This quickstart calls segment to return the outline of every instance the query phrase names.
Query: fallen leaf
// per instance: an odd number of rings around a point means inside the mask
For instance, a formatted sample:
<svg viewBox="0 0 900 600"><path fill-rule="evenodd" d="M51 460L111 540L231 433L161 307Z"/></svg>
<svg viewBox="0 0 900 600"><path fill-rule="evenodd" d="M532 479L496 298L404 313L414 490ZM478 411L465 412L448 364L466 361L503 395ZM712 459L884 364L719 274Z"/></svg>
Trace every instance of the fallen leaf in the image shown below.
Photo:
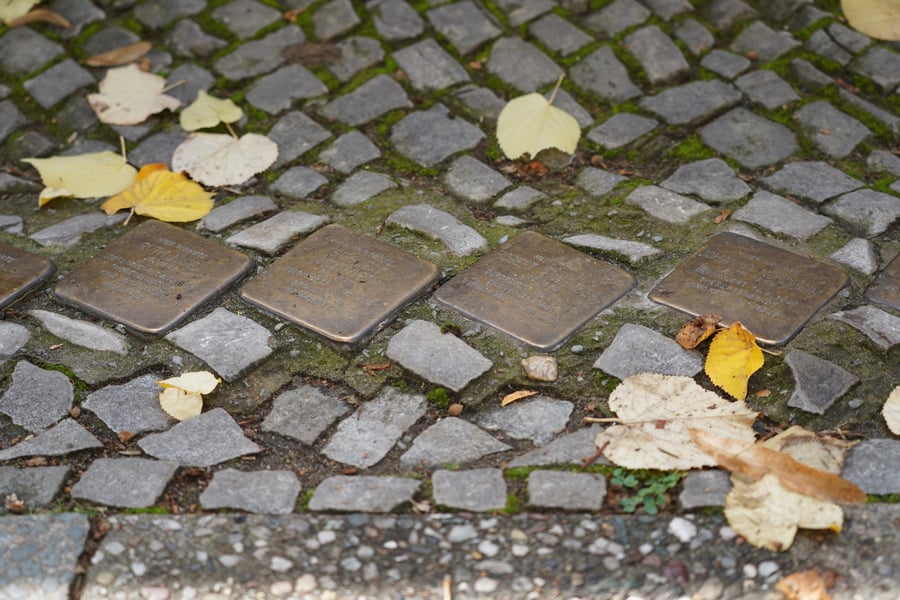
<svg viewBox="0 0 900 600"><path fill-rule="evenodd" d="M900 40L900 0L841 0L841 7L849 25L858 31L873 38L885 40Z"/></svg>
<svg viewBox="0 0 900 600"><path fill-rule="evenodd" d="M712 382L734 398L744 400L747 394L747 383L751 375L763 366L764 361L762 353L756 343L755 336L738 322L734 322L730 327L719 332L711 342L704 369Z"/></svg>
<svg viewBox="0 0 900 600"><path fill-rule="evenodd" d="M561 77L549 99L536 92L515 98L507 103L499 115L497 125L497 139L501 149L508 158L516 160L526 153L533 159L542 149L555 148L568 154L573 154L580 138L581 130L576 120L566 112L552 105L562 79Z"/></svg>
<svg viewBox="0 0 900 600"><path fill-rule="evenodd" d="M464 405L459 403L452 403L448 408L448 416L458 416L462 413L464 409Z"/></svg>
<svg viewBox="0 0 900 600"><path fill-rule="evenodd" d="M713 220L713 224L720 224L726 220L730 217L732 211L727 209L719 212L717 216Z"/></svg>
<svg viewBox="0 0 900 600"><path fill-rule="evenodd" d="M49 9L39 8L30 11L23 15L8 22L9 27L16 27L38 22L44 22L64 28L71 28L71 23L65 17ZM0 0L0 4L3 4L2 0Z"/></svg>
<svg viewBox="0 0 900 600"><path fill-rule="evenodd" d="M730 527L755 546L775 551L784 551L789 549L799 528L812 529L829 529L838 532L842 529L843 512L838 505L822 501L785 489L776 475L768 474L758 481L752 482L732 476L733 487L725 499L724 513Z"/></svg>
<svg viewBox="0 0 900 600"><path fill-rule="evenodd" d="M18 497L14 492L5 496L5 508L12 514L24 514L26 511L26 507L25 502Z"/></svg>
<svg viewBox="0 0 900 600"><path fill-rule="evenodd" d="M836 474L841 472L844 458L848 450L858 443L824 435L807 430L799 426L792 426L762 443L765 447L784 453L807 466Z"/></svg>
<svg viewBox="0 0 900 600"><path fill-rule="evenodd" d="M699 315L696 318L682 326L675 339L678 344L686 349L693 349L703 341L715 332L718 322L723 318L719 315Z"/></svg>
<svg viewBox="0 0 900 600"><path fill-rule="evenodd" d="M38 170L45 188L39 195L39 207L54 198L61 197L91 198L109 196L117 193L133 184L136 178L137 170L129 164L124 156L110 151L103 151L73 156L60 156L49 158L26 158L21 160L32 165Z"/></svg>
<svg viewBox="0 0 900 600"><path fill-rule="evenodd" d="M109 216L123 209L131 209L131 214L138 214L152 217L166 222L185 222L197 220L209 214L213 206L212 194L206 191L198 184L186 178L183 174L170 171L161 163L142 166L132 187L115 195L102 204L100 208Z"/></svg>
<svg viewBox="0 0 900 600"><path fill-rule="evenodd" d="M287 61L293 63L297 63L307 67L318 67L324 65L337 63L342 58L342 51L336 44L329 42L304 42L287 46L281 52L282 57Z"/></svg>
<svg viewBox="0 0 900 600"><path fill-rule="evenodd" d="M501 401L501 406L505 406L509 404L518 400L536 395L537 393L536 391L524 390L518 390L520 391L513 392L504 396Z"/></svg>
<svg viewBox="0 0 900 600"><path fill-rule="evenodd" d="M900 385L891 392L882 409L882 414L890 431L896 435L900 435Z"/></svg>
<svg viewBox="0 0 900 600"><path fill-rule="evenodd" d="M756 444L718 434L709 430L690 429L689 433L695 444L715 460L718 465L755 481L760 480L768 474L774 474L786 489L825 502L835 502L848 504L866 502L866 495L858 486L830 472L803 464L786 453L774 450L762 444ZM784 432L766 442L769 444L788 433Z"/></svg>
<svg viewBox="0 0 900 600"><path fill-rule="evenodd" d="M87 95L87 100L101 122L117 125L133 125L143 122L151 115L167 109L174 110L181 104L178 99L165 94L165 79L157 75L143 71L134 63L128 65L111 69L99 86L100 93Z"/></svg>
<svg viewBox="0 0 900 600"><path fill-rule="evenodd" d="M786 597L786 600L831 600L831 596L827 592L828 586L818 569L813 568L805 571L797 572L782 578L775 585L775 589Z"/></svg>
<svg viewBox="0 0 900 600"><path fill-rule="evenodd" d="M242 110L229 99L219 99L209 95L203 90L199 90L196 100L180 113L180 124L183 130L190 131L214 127L220 123L232 123L238 121L243 115Z"/></svg>
<svg viewBox="0 0 900 600"><path fill-rule="evenodd" d="M257 173L261 172L274 163L278 155L278 145L265 136L250 133L238 138L225 134L194 133L175 149L172 159L172 169L178 171L186 171L194 180L209 186L224 186L241 184Z"/></svg>
<svg viewBox="0 0 900 600"><path fill-rule="evenodd" d="M768 389L762 389L755 392L754 391L754 396L758 397L759 398L766 398L770 396L772 392Z"/></svg>
<svg viewBox="0 0 900 600"><path fill-rule="evenodd" d="M0 20L9 25L11 21L13 21L28 13L33 6L37 4L41 0L0 0Z"/></svg>
<svg viewBox="0 0 900 600"><path fill-rule="evenodd" d="M85 59L83 63L88 66L97 67L109 67L127 64L136 60L148 53L152 48L151 42L147 41L140 41L106 52L94 55Z"/></svg>
<svg viewBox="0 0 900 600"><path fill-rule="evenodd" d="M212 373L204 371L186 373L180 376L156 382L165 389L159 396L161 408L175 419L182 420L199 415L202 409L202 394L208 394L212 392L221 380L215 377Z"/></svg>
<svg viewBox="0 0 900 600"><path fill-rule="evenodd" d="M595 437L595 445L604 448L603 454L615 464L633 469L645 468L660 469L688 469L716 465L715 460L692 441L689 428L698 428L740 440L746 444L752 443L755 437L751 427L757 415L741 402L731 402L699 386L692 378L646 373L628 377L610 394L608 405L616 414L618 424L609 427Z"/></svg>

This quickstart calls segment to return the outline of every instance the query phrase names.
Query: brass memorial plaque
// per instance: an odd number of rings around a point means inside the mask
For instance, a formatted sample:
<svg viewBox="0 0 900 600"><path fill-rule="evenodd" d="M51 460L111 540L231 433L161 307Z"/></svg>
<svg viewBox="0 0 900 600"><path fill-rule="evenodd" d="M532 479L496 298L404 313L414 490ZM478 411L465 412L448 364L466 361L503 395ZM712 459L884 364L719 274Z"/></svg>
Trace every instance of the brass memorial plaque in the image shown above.
<svg viewBox="0 0 900 600"><path fill-rule="evenodd" d="M900 254L898 254L877 277L869 287L866 292L866 297L871 301L886 306L895 310L900 310Z"/></svg>
<svg viewBox="0 0 900 600"><path fill-rule="evenodd" d="M651 300L693 315L710 314L723 315L722 323L726 325L738 320L762 342L770 344L784 344L800 330L817 311L849 282L847 275L840 269L728 231L714 237L696 253L661 281L650 293Z"/></svg>
<svg viewBox="0 0 900 600"><path fill-rule="evenodd" d="M328 225L306 238L249 282L240 293L244 300L342 345L354 346L375 331L403 306L436 282L440 272L437 266L404 251L339 225Z"/></svg>
<svg viewBox="0 0 900 600"><path fill-rule="evenodd" d="M471 318L495 328L537 349L551 351L557 349L583 325L635 286L635 279L626 272L549 238L534 232L523 232L442 286L435 294L435 299Z"/></svg>
<svg viewBox="0 0 900 600"><path fill-rule="evenodd" d="M94 314L120 323L136 331L156 335L165 333L202 304L221 292L250 269L254 263L249 257L196 234L153 219L142 224L112 243L91 260L65 277L54 289L58 298Z"/></svg>
<svg viewBox="0 0 900 600"><path fill-rule="evenodd" d="M0 242L0 309L4 308L46 280L54 272L54 266L50 261L13 246Z"/></svg>

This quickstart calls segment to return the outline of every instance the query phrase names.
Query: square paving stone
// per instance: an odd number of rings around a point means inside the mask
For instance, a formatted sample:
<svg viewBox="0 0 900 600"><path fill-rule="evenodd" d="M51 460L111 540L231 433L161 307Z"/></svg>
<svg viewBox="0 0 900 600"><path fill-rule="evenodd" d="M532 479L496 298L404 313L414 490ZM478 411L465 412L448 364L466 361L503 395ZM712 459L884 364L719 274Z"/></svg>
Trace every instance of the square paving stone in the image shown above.
<svg viewBox="0 0 900 600"><path fill-rule="evenodd" d="M650 293L650 299L693 315L720 314L724 325L738 320L763 343L784 344L798 332L812 316L849 282L847 275L840 269L734 233L728 232L717 235L658 284Z"/></svg>
<svg viewBox="0 0 900 600"><path fill-rule="evenodd" d="M0 309L4 308L43 283L54 271L55 267L50 261L13 246L0 242Z"/></svg>
<svg viewBox="0 0 900 600"><path fill-rule="evenodd" d="M866 297L871 301L891 308L900 311L900 254L898 254L878 276L866 291Z"/></svg>
<svg viewBox="0 0 900 600"><path fill-rule="evenodd" d="M97 458L71 489L72 497L112 506L130 508L143 508L153 505L161 494L178 467L176 463L139 458Z"/></svg>
<svg viewBox="0 0 900 600"><path fill-rule="evenodd" d="M476 4L470 0L465 0L461 2L445 5L429 10L426 14L437 32L446 37L460 54L466 54L474 50L486 42L499 36L501 32Z"/></svg>
<svg viewBox="0 0 900 600"><path fill-rule="evenodd" d="M233 469L225 469L215 473L207 488L200 494L200 501L205 509L230 508L261 514L291 514L302 486L293 472L283 470L253 471L246 472Z"/></svg>
<svg viewBox="0 0 900 600"><path fill-rule="evenodd" d="M537 470L530 473L527 480L528 504L532 506L547 508L558 508L568 510L580 510L595 511L601 508L606 496L607 486L605 477L599 474L585 473L577 473L543 470Z"/></svg>
<svg viewBox="0 0 900 600"><path fill-rule="evenodd" d="M245 437L240 427L223 408L216 408L180 422L167 431L146 436L138 442L138 446L147 454L163 461L170 461L182 466L207 467L248 454L254 454L262 451L260 447Z"/></svg>
<svg viewBox="0 0 900 600"><path fill-rule="evenodd" d="M304 240L272 264L243 288L241 295L244 300L340 344L356 345L386 322L393 314L435 282L440 272L437 266L396 248L338 225L328 225Z"/></svg>
<svg viewBox="0 0 900 600"><path fill-rule="evenodd" d="M252 267L253 261L241 253L183 229L150 219L112 243L88 262L65 277L54 289L57 297L93 314L121 323L135 331L156 335L166 332L206 302L223 291Z"/></svg>
<svg viewBox="0 0 900 600"><path fill-rule="evenodd" d="M309 503L309 510L316 511L390 512L397 506L405 502L409 502L421 484L418 480L396 477L360 476L333 476L323 481L316 489Z"/></svg>
<svg viewBox="0 0 900 600"><path fill-rule="evenodd" d="M439 103L427 110L413 113L407 116L393 127L390 139L400 153L423 166L432 166L458 152L475 147L485 136L481 130L463 119L454 116L444 105Z"/></svg>
<svg viewBox="0 0 900 600"><path fill-rule="evenodd" d="M70 59L68 59L55 65L34 78L25 82L24 87L35 101L45 109L49 109L70 94L81 88L95 84L95 80L91 73Z"/></svg>
<svg viewBox="0 0 900 600"><path fill-rule="evenodd" d="M14 494L25 503L27 509L49 505L60 488L69 471L69 466L50 466L46 467L21 468L11 467L0 467L0 497L5 497L9 494ZM6 512L6 507L0 503L0 516Z"/></svg>
<svg viewBox="0 0 900 600"><path fill-rule="evenodd" d="M463 471L438 470L432 475L433 497L435 504L463 510L480 511L499 510L505 507L507 500L507 488L501 469L494 469L486 468Z"/></svg>
<svg viewBox="0 0 900 600"><path fill-rule="evenodd" d="M483 258L467 270L442 286L435 295L435 299L471 318L491 326L537 349L554 350L560 346L583 325L631 289L635 283L634 278L623 270L595 259L563 244L534 232L523 232L499 249Z"/></svg>
<svg viewBox="0 0 900 600"><path fill-rule="evenodd" d="M701 138L708 146L737 161L745 167L752 169L780 162L795 153L798 147L795 134L785 126L769 120L741 107L737 107L703 127L700 131ZM714 82L699 82L691 85L702 85ZM738 100L741 94L736 93ZM661 96L670 92L664 92Z"/></svg>
<svg viewBox="0 0 900 600"><path fill-rule="evenodd" d="M389 76L382 74L373 78L351 92L335 99L321 108L321 112L326 118L338 120L351 125L360 125L371 121L392 110L412 107L412 104L402 86Z"/></svg>

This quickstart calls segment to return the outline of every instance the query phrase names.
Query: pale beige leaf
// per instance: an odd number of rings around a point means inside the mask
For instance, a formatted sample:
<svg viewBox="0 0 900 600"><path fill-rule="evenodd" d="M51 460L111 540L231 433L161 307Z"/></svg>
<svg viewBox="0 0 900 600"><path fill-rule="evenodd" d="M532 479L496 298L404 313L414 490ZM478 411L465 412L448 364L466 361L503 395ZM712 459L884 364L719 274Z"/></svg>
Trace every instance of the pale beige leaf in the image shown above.
<svg viewBox="0 0 900 600"><path fill-rule="evenodd" d="M152 48L151 42L147 41L139 41L134 43L99 54L84 59L83 63L88 66L97 67L109 67L127 64L134 61L148 53Z"/></svg>
<svg viewBox="0 0 900 600"><path fill-rule="evenodd" d="M731 402L701 387L689 377L645 373L626 378L610 395L609 406L616 414L621 424L611 426L596 436L595 443L609 460L618 465L629 468L688 469L716 465L715 461L693 443L688 429L695 428L716 432L720 435L737 439L749 444L753 442L754 436L751 426L757 415L742 402Z"/></svg>
<svg viewBox="0 0 900 600"><path fill-rule="evenodd" d="M72 156L60 156L49 158L26 158L21 160L34 166L38 171L46 188L41 194L42 200L65 195L80 198L88 198L108 196L115 194L133 185L138 171L129 164L123 156L110 151L103 151Z"/></svg>
<svg viewBox="0 0 900 600"><path fill-rule="evenodd" d="M124 66L110 69L99 87L100 93L87 95L87 99L101 122L117 125L132 125L144 122L149 116L165 110L175 110L180 104L179 100L164 93L165 79L157 75L143 71L134 63Z"/></svg>
<svg viewBox="0 0 900 600"><path fill-rule="evenodd" d="M775 551L784 551L790 548L798 528L841 530L843 514L839 506L784 489L776 475L768 474L758 481L750 483L732 476L734 486L726 497L724 513L730 527L755 546Z"/></svg>
<svg viewBox="0 0 900 600"><path fill-rule="evenodd" d="M775 589L786 597L786 600L832 600L827 591L829 585L816 568L793 573L779 580L775 585Z"/></svg>
<svg viewBox="0 0 900 600"><path fill-rule="evenodd" d="M220 123L232 123L238 121L243 115L242 110L229 99L218 99L209 95L203 90L199 90L196 100L179 114L180 124L183 130L190 131L214 127Z"/></svg>
<svg viewBox="0 0 900 600"><path fill-rule="evenodd" d="M825 436L806 430L799 426L793 426L762 443L766 447L776 451L785 453L804 465L834 474L840 474L846 452L857 443Z"/></svg>
<svg viewBox="0 0 900 600"><path fill-rule="evenodd" d="M202 411L203 404L201 394L194 392L189 392L176 388L168 388L163 390L159 396L160 406L167 414L180 421L199 415Z"/></svg>
<svg viewBox="0 0 900 600"><path fill-rule="evenodd" d="M896 435L900 435L900 385L892 391L884 405L882 410L882 414L891 432Z"/></svg>
<svg viewBox="0 0 900 600"><path fill-rule="evenodd" d="M553 106L551 102L538 93L531 93L509 101L502 110L498 118L497 127L497 139L501 149L508 158L517 159L526 153L533 159L542 149L555 148L570 155L574 153L581 134L581 130L576 120L563 110Z"/></svg>
<svg viewBox="0 0 900 600"><path fill-rule="evenodd" d="M28 13L30 9L41 0L0 0L0 21L8 24Z"/></svg>
<svg viewBox="0 0 900 600"><path fill-rule="evenodd" d="M841 0L841 7L850 26L864 34L877 39L890 40L900 40L900 0Z"/></svg>
<svg viewBox="0 0 900 600"><path fill-rule="evenodd" d="M158 381L158 385L164 388L177 388L185 391L203 394L209 394L215 389L221 380L217 378L211 373L207 371L197 371L185 373L179 376L164 380Z"/></svg>
<svg viewBox="0 0 900 600"><path fill-rule="evenodd" d="M504 396L501 401L501 406L505 406L520 399L521 399L536 395L538 393L535 391L523 390L518 390L520 391L513 392Z"/></svg>
<svg viewBox="0 0 900 600"><path fill-rule="evenodd" d="M195 133L175 149L172 159L172 171L186 171L194 180L209 186L238 185L272 165L277 158L278 152L277 144L265 136L249 133L238 139L226 134L217 134Z"/></svg>

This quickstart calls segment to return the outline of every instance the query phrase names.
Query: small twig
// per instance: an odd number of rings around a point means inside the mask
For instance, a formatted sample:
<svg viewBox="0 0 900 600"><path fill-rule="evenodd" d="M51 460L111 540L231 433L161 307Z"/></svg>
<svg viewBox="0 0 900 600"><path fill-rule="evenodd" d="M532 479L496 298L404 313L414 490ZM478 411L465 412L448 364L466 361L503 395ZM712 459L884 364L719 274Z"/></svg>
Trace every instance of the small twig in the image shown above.
<svg viewBox="0 0 900 600"><path fill-rule="evenodd" d="M547 103L552 105L555 99L557 93L565 76L565 72L562 72L558 80L555 85L550 97Z"/></svg>
<svg viewBox="0 0 900 600"><path fill-rule="evenodd" d="M582 422L589 423L606 423L625 424L622 420L618 418L606 418L588 417L584 417Z"/></svg>
<svg viewBox="0 0 900 600"><path fill-rule="evenodd" d="M225 122L225 125L228 131L234 139L238 139L238 137L228 122Z"/></svg>
<svg viewBox="0 0 900 600"><path fill-rule="evenodd" d="M605 448L609 443L609 441L605 441L602 446L599 446L595 453L583 459L581 465L582 468L585 468L589 466L601 457L603 452Z"/></svg>
<svg viewBox="0 0 900 600"><path fill-rule="evenodd" d="M452 600L452 577L449 575L445 575L443 579L442 586L442 592L443 600Z"/></svg>
<svg viewBox="0 0 900 600"><path fill-rule="evenodd" d="M375 372L389 369L391 366L391 361L387 361L387 362L379 364L367 364L363 365L363 369L369 376L374 376Z"/></svg>

